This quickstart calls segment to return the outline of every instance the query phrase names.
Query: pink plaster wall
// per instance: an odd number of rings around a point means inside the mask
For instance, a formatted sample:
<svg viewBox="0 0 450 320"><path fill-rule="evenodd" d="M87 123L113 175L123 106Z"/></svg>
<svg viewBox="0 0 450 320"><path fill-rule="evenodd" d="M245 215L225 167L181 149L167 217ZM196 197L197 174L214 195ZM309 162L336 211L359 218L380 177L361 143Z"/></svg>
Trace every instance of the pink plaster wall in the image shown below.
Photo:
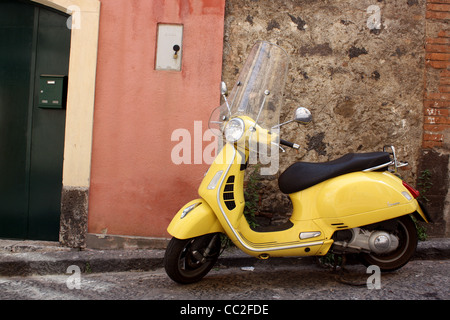
<svg viewBox="0 0 450 320"><path fill-rule="evenodd" d="M182 205L197 197L197 190L207 166L206 164L173 164L171 160L171 149L178 143L171 141L171 134L175 129L186 128L193 134L195 121L202 121L205 132L210 112L221 102L219 93L221 74L225 0L101 0L100 26L93 137L93 145L88 223L88 233L164 237L168 236L166 229L171 219ZM184 24L182 72L154 70L155 60L157 28L158 23Z"/></svg>

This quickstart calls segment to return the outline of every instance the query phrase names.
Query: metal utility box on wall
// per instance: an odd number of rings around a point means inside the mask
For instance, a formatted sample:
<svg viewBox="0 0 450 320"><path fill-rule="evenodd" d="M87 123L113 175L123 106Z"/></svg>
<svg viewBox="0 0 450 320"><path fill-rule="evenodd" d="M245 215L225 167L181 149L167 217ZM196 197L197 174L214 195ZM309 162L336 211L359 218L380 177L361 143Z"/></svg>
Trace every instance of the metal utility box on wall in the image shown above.
<svg viewBox="0 0 450 320"><path fill-rule="evenodd" d="M40 75L39 82L39 102L38 104L40 108L62 109L65 108L67 95L67 76L61 75Z"/></svg>
<svg viewBox="0 0 450 320"><path fill-rule="evenodd" d="M158 24L157 47L156 55L156 59L155 70L168 70L181 71L182 59L182 51L183 25L169 24Z"/></svg>

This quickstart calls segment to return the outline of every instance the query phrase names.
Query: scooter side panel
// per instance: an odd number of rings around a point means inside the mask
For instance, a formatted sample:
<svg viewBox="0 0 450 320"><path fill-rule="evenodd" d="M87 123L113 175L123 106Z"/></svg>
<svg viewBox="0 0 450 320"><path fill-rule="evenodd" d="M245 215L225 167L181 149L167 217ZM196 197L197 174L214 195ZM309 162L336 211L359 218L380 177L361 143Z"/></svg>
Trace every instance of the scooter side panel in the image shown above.
<svg viewBox="0 0 450 320"><path fill-rule="evenodd" d="M188 203L180 209L169 225L167 231L174 237L180 239L188 239L206 234L219 232L224 233L224 231L216 216L210 206L202 199L197 199ZM196 203L200 203L182 218L183 210Z"/></svg>
<svg viewBox="0 0 450 320"><path fill-rule="evenodd" d="M291 195L294 208L293 218L298 220L315 219L316 223L331 233L335 230L352 228L394 218L417 211L421 213L418 203L409 193L399 178L388 172L356 172L334 178L302 191Z"/></svg>

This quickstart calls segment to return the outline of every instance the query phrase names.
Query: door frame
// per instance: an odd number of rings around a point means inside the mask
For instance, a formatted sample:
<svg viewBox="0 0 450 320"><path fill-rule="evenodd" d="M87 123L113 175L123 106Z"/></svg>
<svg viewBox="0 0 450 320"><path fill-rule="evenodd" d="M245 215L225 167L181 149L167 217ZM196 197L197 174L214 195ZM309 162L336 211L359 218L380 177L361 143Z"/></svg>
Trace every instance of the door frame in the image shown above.
<svg viewBox="0 0 450 320"><path fill-rule="evenodd" d="M65 143L63 173L63 185L75 187L89 187L90 169L92 142L92 135L97 57L100 9L100 2L96 0L33 0L31 1L70 14L72 18L70 54L67 105Z"/></svg>
<svg viewBox="0 0 450 320"><path fill-rule="evenodd" d="M84 247L87 230L88 198L91 164L93 124L98 43L99 32L100 0L31 0L32 2L46 6L68 14L72 17L71 37L66 114L66 124L65 129L62 191L61 204L60 242L64 245L75 247Z"/></svg>

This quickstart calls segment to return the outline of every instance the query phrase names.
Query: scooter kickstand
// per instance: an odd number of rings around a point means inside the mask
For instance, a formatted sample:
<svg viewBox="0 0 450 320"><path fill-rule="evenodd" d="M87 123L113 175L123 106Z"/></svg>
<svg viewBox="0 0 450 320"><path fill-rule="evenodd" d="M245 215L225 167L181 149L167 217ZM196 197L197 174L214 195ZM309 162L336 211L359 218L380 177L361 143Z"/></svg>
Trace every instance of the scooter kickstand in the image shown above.
<svg viewBox="0 0 450 320"><path fill-rule="evenodd" d="M335 254L333 261L333 269L332 267L333 272L339 272L343 272L344 270L345 265L346 261L346 255L344 254L338 254L340 255ZM338 266L341 269L338 271ZM341 257L341 259L337 258L340 257Z"/></svg>
<svg viewBox="0 0 450 320"><path fill-rule="evenodd" d="M354 286L362 286L366 285L366 282L357 282L349 280L343 278L345 273L346 274L350 274L351 273L349 270L345 269L346 259L346 255L342 253L342 260L340 266L340 270L336 272L336 270L337 269L333 269L336 273L335 278L338 282L349 285ZM339 259L335 259L335 268L336 268L337 266L337 260Z"/></svg>
<svg viewBox="0 0 450 320"><path fill-rule="evenodd" d="M349 272L345 269L346 261L346 256L347 255L343 254L341 256L341 261L339 265L338 264L339 259L335 259L334 262L334 271L336 271L338 266L340 267L340 271L338 271L342 273L347 272Z"/></svg>

